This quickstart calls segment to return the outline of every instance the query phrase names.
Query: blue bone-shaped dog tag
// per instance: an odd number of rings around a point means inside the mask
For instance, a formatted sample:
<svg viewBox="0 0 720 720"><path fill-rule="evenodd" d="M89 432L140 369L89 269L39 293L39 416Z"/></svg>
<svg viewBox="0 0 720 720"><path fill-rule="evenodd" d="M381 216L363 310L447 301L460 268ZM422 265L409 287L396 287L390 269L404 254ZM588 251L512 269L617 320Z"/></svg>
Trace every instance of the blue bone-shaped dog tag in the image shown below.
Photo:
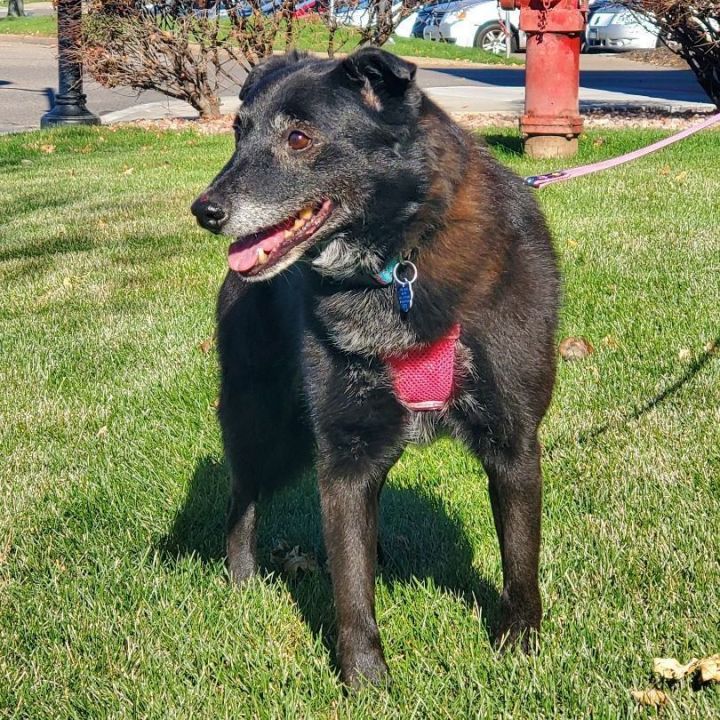
<svg viewBox="0 0 720 720"><path fill-rule="evenodd" d="M396 289L396 292L399 306L402 312L406 313L411 309L413 301L413 295L414 295L412 287L410 283L406 283L404 284L399 284Z"/></svg>
<svg viewBox="0 0 720 720"><path fill-rule="evenodd" d="M413 285L417 278L417 268L411 261L405 260L398 263L393 270L393 276L395 283L396 295L401 312L406 313L412 308L414 296ZM409 271L408 277L400 277L398 270Z"/></svg>

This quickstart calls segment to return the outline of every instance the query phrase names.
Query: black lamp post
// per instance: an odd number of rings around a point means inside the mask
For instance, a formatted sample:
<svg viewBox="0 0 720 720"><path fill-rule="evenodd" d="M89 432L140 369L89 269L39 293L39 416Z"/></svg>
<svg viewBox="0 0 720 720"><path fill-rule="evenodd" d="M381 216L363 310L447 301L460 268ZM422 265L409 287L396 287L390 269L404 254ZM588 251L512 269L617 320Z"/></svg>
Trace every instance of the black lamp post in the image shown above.
<svg viewBox="0 0 720 720"><path fill-rule="evenodd" d="M53 108L41 118L41 128L65 125L94 125L100 123L100 119L86 108L86 97L82 91L82 64L76 55L80 43L82 12L82 0L58 0L57 12L58 30L58 51L59 93L55 96Z"/></svg>

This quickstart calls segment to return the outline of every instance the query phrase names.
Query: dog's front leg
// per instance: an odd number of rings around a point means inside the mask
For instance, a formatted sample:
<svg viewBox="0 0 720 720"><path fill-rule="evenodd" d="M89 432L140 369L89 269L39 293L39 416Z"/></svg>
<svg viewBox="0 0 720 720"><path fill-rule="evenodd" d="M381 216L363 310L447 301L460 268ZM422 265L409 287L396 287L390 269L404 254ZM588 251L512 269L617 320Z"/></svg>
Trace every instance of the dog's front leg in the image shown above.
<svg viewBox="0 0 720 720"><path fill-rule="evenodd" d="M379 683L387 672L375 616L374 589L377 552L379 493L387 474L401 454L405 444L406 412L392 394L385 367L375 360L341 353L309 336L305 348L307 398L316 438L316 464L321 502L324 534L336 608L338 645L337 658L343 681L356 688L364 681Z"/></svg>
<svg viewBox="0 0 720 720"><path fill-rule="evenodd" d="M378 496L379 480L365 476L358 476L351 479L322 474L319 479L325 540L331 573L336 607L338 631L338 659L343 680L352 687L358 687L364 680L377 684L387 673L375 613L374 598L378 521Z"/></svg>

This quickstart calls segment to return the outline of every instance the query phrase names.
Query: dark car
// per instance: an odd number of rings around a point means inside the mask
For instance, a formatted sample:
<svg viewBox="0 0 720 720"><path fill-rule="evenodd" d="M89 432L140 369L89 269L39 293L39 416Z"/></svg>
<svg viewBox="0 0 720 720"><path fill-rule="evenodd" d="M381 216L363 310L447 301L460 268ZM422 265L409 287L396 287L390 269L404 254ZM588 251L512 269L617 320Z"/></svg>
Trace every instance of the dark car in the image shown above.
<svg viewBox="0 0 720 720"><path fill-rule="evenodd" d="M431 17L432 11L435 6L447 0L429 0L431 1L425 4L417 10L417 17L414 25L410 36L422 39L424 29Z"/></svg>

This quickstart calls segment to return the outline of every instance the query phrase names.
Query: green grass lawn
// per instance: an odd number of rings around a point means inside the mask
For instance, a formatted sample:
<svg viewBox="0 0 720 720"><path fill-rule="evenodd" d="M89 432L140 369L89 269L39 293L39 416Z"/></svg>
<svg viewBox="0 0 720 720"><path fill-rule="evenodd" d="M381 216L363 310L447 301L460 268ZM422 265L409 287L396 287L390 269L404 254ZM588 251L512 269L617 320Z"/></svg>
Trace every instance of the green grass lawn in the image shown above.
<svg viewBox="0 0 720 720"><path fill-rule="evenodd" d="M500 562L483 473L463 447L449 441L407 451L393 471L383 499L382 524L387 564L377 578L378 618L393 679L392 688L345 695L331 664L334 627L329 578L321 572L296 579L268 574L240 592L228 587L223 572L223 523L227 479L213 405L217 391L216 357L198 348L213 333L214 300L225 269L225 241L197 229L187 208L229 156L232 138L126 130L90 129L0 136L0 344L0 717L13 718L563 718L617 718L637 715L629 690L646 687L653 656L697 657L720 651L720 357L706 349L720 334L720 246L718 239L720 133L704 134L628 166L540 191L565 274L562 335L585 335L596 349L587 360L559 366L557 391L543 430L545 491L541 587L545 604L542 653L535 657L494 653L487 635L497 613ZM259 543L264 564L281 540L321 556L317 492L311 479L263 504ZM720 686L695 692L685 684L673 690L663 718L720 718ZM583 139L580 162L608 157L659 138L653 131L597 132ZM518 136L502 131L486 135L500 159L526 175L561 164L532 162L517 156Z"/></svg>
<svg viewBox="0 0 720 720"><path fill-rule="evenodd" d="M418 57L459 60L483 64L522 64L522 60L495 55L478 48L463 48L447 43L439 43L418 39L394 38L392 42L385 45L384 49L399 55ZM43 16L39 17L7 18L0 19L0 34L12 34L42 36L55 36L57 32L57 22L54 16ZM328 32L325 24L311 20L297 20L295 47L304 50L323 53L327 51L328 43ZM358 45L360 35L354 29L340 27L336 33L334 46L337 53L346 53L351 51ZM287 48L284 35L281 31L274 46L277 51L283 51Z"/></svg>
<svg viewBox="0 0 720 720"><path fill-rule="evenodd" d="M434 42L422 39L394 37L382 47L386 50L402 56L433 58L444 60L460 60L483 64L502 64L511 65L522 64L523 61L513 57L508 58L490 53L479 48L466 48L447 43ZM328 31L325 24L312 18L297 21L295 46L301 49L319 52L326 52L328 47ZM354 28L338 27L333 43L337 53L346 53L352 51L357 45L361 36ZM286 49L285 37L280 33L274 48L281 51Z"/></svg>
<svg viewBox="0 0 720 720"><path fill-rule="evenodd" d="M479 48L460 47L446 42L434 42L422 39L412 38L403 38L395 37L392 43L384 45L384 49L402 56L420 57L457 60L461 60L484 64L521 65L525 62L519 58L493 54Z"/></svg>
<svg viewBox="0 0 720 720"><path fill-rule="evenodd" d="M0 35L5 34L15 34L22 35L54 37L57 33L57 22L55 16L29 16L27 17L6 17L0 18Z"/></svg>

